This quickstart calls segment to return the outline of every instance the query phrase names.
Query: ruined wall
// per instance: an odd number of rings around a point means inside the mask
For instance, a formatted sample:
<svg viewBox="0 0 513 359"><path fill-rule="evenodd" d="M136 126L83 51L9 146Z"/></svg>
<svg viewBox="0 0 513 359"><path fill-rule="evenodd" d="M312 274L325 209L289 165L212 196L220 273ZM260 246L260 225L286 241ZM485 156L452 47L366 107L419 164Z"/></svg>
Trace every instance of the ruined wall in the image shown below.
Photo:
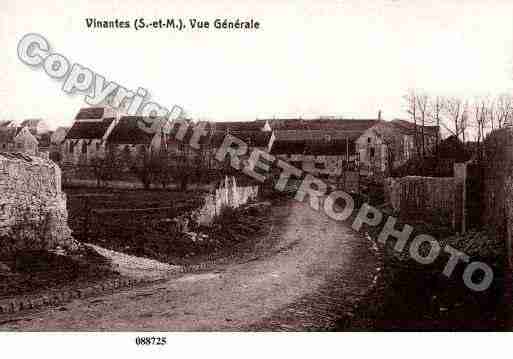
<svg viewBox="0 0 513 359"><path fill-rule="evenodd" d="M206 195L204 199L205 203L200 209L196 211L196 221L202 225L210 225L216 216L220 215L225 208L238 208L243 205L258 197L259 190L259 186L238 186L234 177L226 177L225 179L215 191Z"/></svg>
<svg viewBox="0 0 513 359"><path fill-rule="evenodd" d="M66 248L71 248L77 245L71 237L71 233L67 225L66 196L61 190L61 173L59 167L51 161L40 158L14 153L0 153L0 255L8 255L23 250L51 249L60 246Z"/></svg>
<svg viewBox="0 0 513 359"><path fill-rule="evenodd" d="M438 224L448 225L457 230L461 224L463 208L463 180L456 178L443 178L411 176L400 178L387 178L384 183L385 199L402 218L412 220L421 220Z"/></svg>

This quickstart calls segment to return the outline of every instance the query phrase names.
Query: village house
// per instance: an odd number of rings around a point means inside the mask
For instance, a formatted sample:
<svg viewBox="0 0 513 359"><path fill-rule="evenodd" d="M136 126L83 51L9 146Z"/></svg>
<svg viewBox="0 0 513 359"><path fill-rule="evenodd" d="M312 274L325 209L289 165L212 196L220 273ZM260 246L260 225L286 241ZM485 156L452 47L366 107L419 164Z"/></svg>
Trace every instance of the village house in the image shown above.
<svg viewBox="0 0 513 359"><path fill-rule="evenodd" d="M123 116L118 119L116 114L104 108L86 108L79 111L74 123L65 136L61 147L62 159L65 164L81 165L88 164L95 158L104 158L109 150L127 160L141 159L148 154L157 155L165 148L166 161L173 165L195 168L215 169L224 166L215 160L215 153L227 134L237 137L248 145L273 154L299 168L320 177L335 180L348 171L370 175L384 172L402 164L414 155L420 142L418 134L424 132L424 151L430 151L439 139L439 129L435 126L421 127L404 120L385 121L381 119L381 111L375 119L320 118L316 119L260 119L255 121L217 122L204 122L206 135L201 136L198 149L191 148L188 143L193 133L193 127L199 125L191 122L183 140L179 141L174 137L182 124L168 122L164 118L165 127L155 133L141 130L141 124L151 126L156 118L145 118L141 116Z"/></svg>
<svg viewBox="0 0 513 359"><path fill-rule="evenodd" d="M432 150L439 139L439 128L435 126L419 126L404 120L383 121L379 112L376 119L356 119L334 118L304 119L271 119L254 121L268 124L276 136L271 152L295 166L320 177L335 178L339 176L345 171L358 171L362 174L367 175L382 173L391 168L397 167L413 156L421 143L421 133L424 133L424 148L426 153Z"/></svg>
<svg viewBox="0 0 513 359"><path fill-rule="evenodd" d="M100 107L82 108L77 115L73 124L67 133L61 148L62 160L65 165L86 165L91 163L91 160L104 157L106 152L106 142L109 135L117 123L117 114L109 108Z"/></svg>
<svg viewBox="0 0 513 359"><path fill-rule="evenodd" d="M11 127L7 126L7 127L0 129L0 152L18 152L25 153L31 155L38 155L38 141L35 136L31 134L27 127Z"/></svg>
<svg viewBox="0 0 513 359"><path fill-rule="evenodd" d="M403 164L408 160L417 155L420 150L422 141L422 133L424 133L424 148L426 155L432 151L440 137L439 128L436 126L419 126L405 120L396 119L391 121L381 121L375 124L360 135L356 142L356 146L359 158L359 165L361 174L370 174L381 173L392 170Z"/></svg>
<svg viewBox="0 0 513 359"><path fill-rule="evenodd" d="M308 120L304 119L271 119L267 120L275 135L275 139L271 149L271 153L305 171L323 178L337 178L346 170L356 171L359 159L355 141L369 128L378 123L381 119L347 119L337 118L331 119L321 118Z"/></svg>

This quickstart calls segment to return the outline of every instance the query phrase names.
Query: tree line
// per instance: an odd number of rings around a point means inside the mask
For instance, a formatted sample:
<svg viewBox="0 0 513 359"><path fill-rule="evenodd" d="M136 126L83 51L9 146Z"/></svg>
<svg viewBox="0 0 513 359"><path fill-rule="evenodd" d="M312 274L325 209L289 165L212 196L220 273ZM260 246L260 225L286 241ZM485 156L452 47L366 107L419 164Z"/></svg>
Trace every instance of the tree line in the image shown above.
<svg viewBox="0 0 513 359"><path fill-rule="evenodd" d="M410 119L415 125L415 147L419 157L425 156L426 152L424 126L435 125L439 127L442 132L449 136L454 136L463 142L474 142L480 145L490 131L513 125L513 96L505 93L494 96L487 96L475 97L471 99L454 96L448 96L432 95L424 91L416 90L410 90L404 97L406 105L406 111L409 115Z"/></svg>

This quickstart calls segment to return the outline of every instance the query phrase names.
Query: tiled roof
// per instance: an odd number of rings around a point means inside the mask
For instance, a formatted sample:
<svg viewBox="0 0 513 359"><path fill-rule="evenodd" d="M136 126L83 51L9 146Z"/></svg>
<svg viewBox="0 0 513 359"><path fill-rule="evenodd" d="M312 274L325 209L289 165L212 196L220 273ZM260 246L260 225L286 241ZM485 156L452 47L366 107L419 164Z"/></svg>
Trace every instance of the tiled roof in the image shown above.
<svg viewBox="0 0 513 359"><path fill-rule="evenodd" d="M354 151L354 140L361 135L361 131L319 130L287 130L283 131L276 131L276 137L270 153L277 154L296 154L319 155L344 155L348 146L350 151Z"/></svg>
<svg viewBox="0 0 513 359"><path fill-rule="evenodd" d="M271 126L275 131L276 138L272 147L271 153L280 154L298 154L321 155L345 155L348 147L350 152L354 152L354 141L359 137L368 129L380 122L375 119L315 119L311 120L295 119L274 119L268 120Z"/></svg>
<svg viewBox="0 0 513 359"><path fill-rule="evenodd" d="M112 123L116 119L112 118L107 118L96 121L81 121L77 120L70 129L66 135L66 139L101 139L105 134L107 130Z"/></svg>
<svg viewBox="0 0 513 359"><path fill-rule="evenodd" d="M211 122L216 131L228 131L232 132L251 131L258 131L263 129L264 124L258 121L244 121L230 122Z"/></svg>
<svg viewBox="0 0 513 359"><path fill-rule="evenodd" d="M108 138L108 143L119 144L149 144L153 138L154 134L145 131L141 129L139 123L144 124L145 118L141 116L123 116L119 121L113 129Z"/></svg>
<svg viewBox="0 0 513 359"><path fill-rule="evenodd" d="M401 132L405 134L414 134L415 132L415 124L409 121L401 119L395 119L390 122L393 126L394 126ZM437 126L424 126L424 131L425 135L436 137L439 132L439 127ZM422 127L421 125L417 125L418 131L420 132Z"/></svg>
<svg viewBox="0 0 513 359"><path fill-rule="evenodd" d="M378 123L378 119L346 119L342 118L330 119L294 119L267 119L272 129L279 131L288 130L334 130L357 131L363 132Z"/></svg>
<svg viewBox="0 0 513 359"><path fill-rule="evenodd" d="M77 120L86 119L101 119L104 115L105 109L102 107L93 107L89 108L81 108L75 119Z"/></svg>
<svg viewBox="0 0 513 359"><path fill-rule="evenodd" d="M276 141L283 141L290 142L297 141L324 142L332 140L343 140L347 139L354 140L358 138L362 133L361 131L351 130L284 130L274 132L276 136Z"/></svg>
<svg viewBox="0 0 513 359"><path fill-rule="evenodd" d="M256 131L243 131L231 132L230 130L229 134L245 142L249 147L267 147L272 136L272 132ZM209 131L209 126L207 123L205 130L209 133L200 137L199 144L207 147L216 148L222 144L227 134L225 131ZM190 126L183 139L183 144L188 144L193 134L193 126ZM176 125L173 132L172 130L169 140L171 142L175 142L176 140L174 136L176 133Z"/></svg>
<svg viewBox="0 0 513 359"><path fill-rule="evenodd" d="M296 154L313 155L317 156L322 155L345 156L348 149L350 154L355 152L355 145L354 141L343 139L338 139L325 143L292 142L275 142L271 150L271 154Z"/></svg>
<svg viewBox="0 0 513 359"><path fill-rule="evenodd" d="M230 134L245 142L248 146L255 147L267 147L271 138L272 133L268 131L261 131L255 130L257 131L246 131L230 132Z"/></svg>

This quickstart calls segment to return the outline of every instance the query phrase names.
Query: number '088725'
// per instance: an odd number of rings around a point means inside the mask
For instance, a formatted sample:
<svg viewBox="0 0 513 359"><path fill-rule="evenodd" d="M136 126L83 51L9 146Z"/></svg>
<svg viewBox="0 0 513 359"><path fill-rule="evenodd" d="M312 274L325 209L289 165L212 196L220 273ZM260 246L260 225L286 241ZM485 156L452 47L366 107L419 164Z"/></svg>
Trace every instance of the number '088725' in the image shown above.
<svg viewBox="0 0 513 359"><path fill-rule="evenodd" d="M136 345L166 345L167 343L167 337L145 336L143 337L136 337L135 340Z"/></svg>

